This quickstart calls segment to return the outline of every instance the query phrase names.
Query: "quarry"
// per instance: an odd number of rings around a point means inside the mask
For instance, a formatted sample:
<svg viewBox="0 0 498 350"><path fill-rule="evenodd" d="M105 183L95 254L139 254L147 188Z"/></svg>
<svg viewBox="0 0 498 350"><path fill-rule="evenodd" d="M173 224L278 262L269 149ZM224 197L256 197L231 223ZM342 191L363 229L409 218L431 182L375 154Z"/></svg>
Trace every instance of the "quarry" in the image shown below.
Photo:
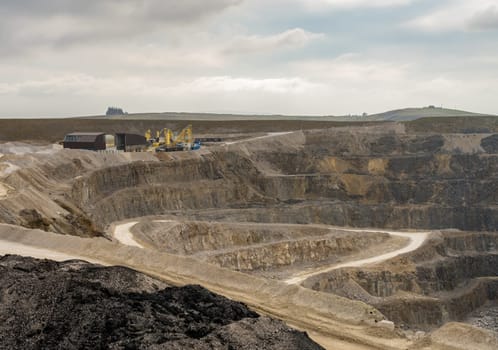
<svg viewBox="0 0 498 350"><path fill-rule="evenodd" d="M70 298L94 298L102 305L109 303L108 295L119 297L120 303L150 328L181 334L168 348L221 349L224 343L238 349L497 349L498 345L498 124L497 118L460 117L399 122L381 121L350 123L287 120L275 124L262 121L192 122L199 137L219 140L194 151L164 153L146 152L98 152L62 148L55 141L72 131L70 122L60 121L56 136L49 133L53 121L33 122L33 131L17 137L6 121L0 121L0 256L0 280L4 281L0 302L4 310L20 307L12 293L22 294L14 281L20 273L35 288L61 284L54 276L72 281L83 278L100 284ZM182 318L180 330L168 328L162 317L150 309L172 309L156 300L159 293L203 295L207 303L224 305L219 321L202 308L190 313L206 315L193 321ZM145 119L130 120L77 119L78 130L102 129L137 133L147 128ZM133 334L134 344L123 344L110 330L105 346L147 348L162 344L158 332L146 333L138 329L119 328L119 334ZM102 285L102 277L88 276L96 268L99 274L121 276L116 285ZM2 311L1 335L8 334L20 320L6 319ZM153 321L142 321L138 309L154 315ZM140 291L140 307L126 300ZM29 346L51 346L47 336ZM66 261L57 263L44 260L39 268L33 258ZM174 121L167 127L179 129L180 122ZM161 124L161 119L149 120L150 125ZM36 273L44 273L37 282Z"/></svg>

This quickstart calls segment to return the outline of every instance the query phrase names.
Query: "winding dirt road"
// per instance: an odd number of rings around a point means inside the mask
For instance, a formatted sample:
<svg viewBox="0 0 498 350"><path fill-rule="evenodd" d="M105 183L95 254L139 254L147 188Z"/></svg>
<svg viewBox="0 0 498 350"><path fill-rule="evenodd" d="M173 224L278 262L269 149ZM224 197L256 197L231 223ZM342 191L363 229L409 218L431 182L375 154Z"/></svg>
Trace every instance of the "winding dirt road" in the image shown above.
<svg viewBox="0 0 498 350"><path fill-rule="evenodd" d="M288 284L299 284L310 277L342 268L349 267L357 267L379 263L403 254L411 252L419 248L426 240L431 232L400 232L396 231L374 230L346 229L341 229L341 230L353 232L372 233L380 232L383 233L387 233L392 236L404 237L410 239L409 244L402 248L394 251L372 257L354 261L347 262L323 268L321 268L308 272L301 272L286 280L284 282Z"/></svg>
<svg viewBox="0 0 498 350"><path fill-rule="evenodd" d="M145 248L142 245L135 240L131 231L131 228L136 225L139 221L132 221L134 222L130 222L116 225L113 232L113 236L121 243L125 245L141 248Z"/></svg>
<svg viewBox="0 0 498 350"><path fill-rule="evenodd" d="M226 142L223 144L227 145L231 145L246 142L262 139L268 138L272 137L285 135L293 133L293 131L289 132L272 132L262 136L253 137L253 138L239 140L235 141Z"/></svg>
<svg viewBox="0 0 498 350"><path fill-rule="evenodd" d="M288 279L283 281L290 285L295 284L299 284L310 277L342 268L349 267L357 267L374 264L388 260L397 256L411 252L419 248L426 240L431 232L408 232L377 230L351 229L340 228L344 231L355 232L359 232L367 234L372 233L386 233L392 236L397 236L409 239L409 244L404 247L397 250L372 257L319 268L312 271L301 272ZM139 222L137 221L130 222L116 225L113 232L113 236L121 243L130 246L145 248L135 240L130 229ZM156 222L169 222L169 220L156 220Z"/></svg>

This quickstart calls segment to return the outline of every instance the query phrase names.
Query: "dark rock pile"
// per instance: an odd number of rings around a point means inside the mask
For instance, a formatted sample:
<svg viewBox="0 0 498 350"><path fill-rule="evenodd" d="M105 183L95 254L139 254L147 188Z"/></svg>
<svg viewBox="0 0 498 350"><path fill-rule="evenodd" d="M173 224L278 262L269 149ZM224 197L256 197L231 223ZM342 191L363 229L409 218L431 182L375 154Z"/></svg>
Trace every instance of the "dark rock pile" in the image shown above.
<svg viewBox="0 0 498 350"><path fill-rule="evenodd" d="M102 267L79 261L57 262L12 256L0 257L0 349L229 349L322 349L303 333L291 329L279 321L263 317L249 310L245 305L214 294L199 286L170 287L161 282L129 269L121 267Z"/></svg>

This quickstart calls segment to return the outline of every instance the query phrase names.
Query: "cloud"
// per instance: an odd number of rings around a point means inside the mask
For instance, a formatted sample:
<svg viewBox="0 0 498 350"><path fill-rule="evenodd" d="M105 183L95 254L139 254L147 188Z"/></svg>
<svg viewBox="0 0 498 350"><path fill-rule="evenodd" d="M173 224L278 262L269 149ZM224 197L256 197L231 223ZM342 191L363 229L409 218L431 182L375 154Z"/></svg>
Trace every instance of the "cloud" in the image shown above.
<svg viewBox="0 0 498 350"><path fill-rule="evenodd" d="M16 87L11 84L5 83L0 83L0 96L3 95L14 94L18 91Z"/></svg>
<svg viewBox="0 0 498 350"><path fill-rule="evenodd" d="M21 96L39 98L46 98L62 96L108 96L121 95L159 97L167 95L203 94L261 92L279 94L300 93L320 87L320 85L299 77L279 78L259 78L223 76L209 76L196 78L192 80L178 79L169 80L161 77L154 79L146 79L142 77L110 78L101 78L85 74L61 74L48 79L30 80L8 84L4 83L0 84L0 95Z"/></svg>
<svg viewBox="0 0 498 350"><path fill-rule="evenodd" d="M469 19L468 23L470 28L480 30L487 30L498 29L498 7L493 5L484 10L477 12Z"/></svg>
<svg viewBox="0 0 498 350"><path fill-rule="evenodd" d="M152 79L141 76L114 78L104 78L81 74L64 74L47 79L28 80L10 84L0 84L0 97L4 114L20 115L17 107L21 104L26 104L21 115L45 116L95 114L103 113L110 103L125 107L129 111L134 112L170 110L184 111L243 112L265 113L281 111L288 113L305 113L306 104L301 104L300 97L315 96L323 87L304 78L294 77L263 78L228 76L208 76L190 79L179 78L173 79L159 76ZM80 105L82 101L91 101L91 105L87 105L84 113L75 111L75 105ZM289 100L289 96L295 97Z"/></svg>
<svg viewBox="0 0 498 350"><path fill-rule="evenodd" d="M0 6L0 15L2 19L0 26L0 53L26 52L27 48L46 47L64 47L92 42L110 42L118 40L129 40L134 37L151 33L157 30L163 30L167 27L176 29L199 22L207 17L217 14L230 7L240 4L243 0L212 0L208 1L186 0L179 1L171 0L81 0L4 0Z"/></svg>
<svg viewBox="0 0 498 350"><path fill-rule="evenodd" d="M310 42L324 37L324 34L310 32L297 27L274 35L264 36L241 36L237 37L230 42L223 51L232 54L238 54L267 51L271 51L278 49L298 48L304 46Z"/></svg>
<svg viewBox="0 0 498 350"><path fill-rule="evenodd" d="M266 53L273 54L278 51L283 50L299 49L326 36L324 34L314 33L299 28L295 28L280 33L269 35L252 35L222 36L211 33L194 33L190 35L189 39L175 45L166 47L160 44L150 44L128 49L127 54L115 58L116 63L120 62L128 67L139 67L143 70L157 70L155 71L182 69L188 68L189 72L204 75L206 69L226 69L229 65L238 63L240 55L244 55L244 59L247 63L255 54Z"/></svg>
<svg viewBox="0 0 498 350"><path fill-rule="evenodd" d="M239 4L243 0L212 0L208 1L186 0L179 1L171 0L89 0L82 1L77 0L3 0L0 11L4 14L26 17L50 17L59 16L84 17L100 17L105 18L114 25L124 25L125 23L114 22L119 19L142 20L153 20L161 22L168 21L179 21L194 20L210 14L218 12L228 7Z"/></svg>
<svg viewBox="0 0 498 350"><path fill-rule="evenodd" d="M401 6L407 5L413 2L415 0L298 0L302 3L307 7L311 9L322 9L326 8L341 9L368 8L386 7Z"/></svg>
<svg viewBox="0 0 498 350"><path fill-rule="evenodd" d="M223 36L212 33L194 33L190 35L189 39L171 46L166 46L159 44L150 44L128 49L127 54L115 58L116 64L119 62L129 68L138 67L142 70L154 70L158 73L165 70L187 70L191 74L205 75L207 70L215 69L224 70L231 65L236 65L242 54L245 62L249 62L256 54L273 54L279 51L296 50L324 37L324 34L310 32L300 28L294 28L280 33L268 35L238 35L234 37L230 35Z"/></svg>
<svg viewBox="0 0 498 350"><path fill-rule="evenodd" d="M496 29L498 0L447 0L436 2L417 0L212 0L208 1L136 0L2 0L0 7L0 116L86 115L104 112L108 105L118 105L129 111L227 111L299 114L333 114L371 112L409 105L459 105L469 109L496 111L497 51L493 35L460 35L459 31L482 31ZM411 24L412 32L399 30L399 21L419 15ZM446 31L443 42L437 35L430 35L435 31Z"/></svg>
<svg viewBox="0 0 498 350"><path fill-rule="evenodd" d="M98 78L89 75L81 74L64 74L60 75L55 75L49 78L43 79L34 79L8 84L0 84L0 95L15 95L27 97L42 98L46 98L60 96L64 95L69 96L77 96L114 93L123 91L123 85L126 81L116 81ZM135 87L130 78L126 83L129 89Z"/></svg>
<svg viewBox="0 0 498 350"><path fill-rule="evenodd" d="M286 78L269 78L263 79L223 76L216 76L212 77L201 77L183 86L186 91L191 91L207 93L218 92L235 92L252 91L274 93L282 94L291 93L301 93L318 87L319 85L298 77Z"/></svg>
<svg viewBox="0 0 498 350"><path fill-rule="evenodd" d="M498 29L498 6L496 0L476 0L472 1L464 0L453 0L443 6L439 7L431 13L418 17L406 23L407 27L428 32L470 31L479 31L494 30Z"/></svg>
<svg viewBox="0 0 498 350"><path fill-rule="evenodd" d="M370 59L369 58L358 54L350 53L338 57L334 59L317 59L304 61L293 64L293 70L302 72L316 80L339 86L347 86L351 85L360 86L365 86L370 83L383 84L396 83L405 79L411 65L404 63L398 63L386 60Z"/></svg>

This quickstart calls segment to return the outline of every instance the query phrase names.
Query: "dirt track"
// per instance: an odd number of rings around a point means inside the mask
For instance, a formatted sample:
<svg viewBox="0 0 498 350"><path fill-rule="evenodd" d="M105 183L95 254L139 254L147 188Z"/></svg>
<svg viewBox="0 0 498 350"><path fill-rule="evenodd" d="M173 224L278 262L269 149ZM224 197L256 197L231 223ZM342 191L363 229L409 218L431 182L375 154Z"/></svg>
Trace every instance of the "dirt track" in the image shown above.
<svg viewBox="0 0 498 350"><path fill-rule="evenodd" d="M311 271L307 271L295 274L294 276L283 281L290 285L295 284L299 284L308 278L319 274L346 267L356 267L378 263L395 257L407 253L414 251L420 247L425 242L429 236L431 232L406 232L379 230L349 229L341 228L342 231L357 232L366 234L373 233L387 233L392 236L408 238L410 242L405 246L394 251L386 252L378 252L378 255L363 259L351 261L326 267L322 267ZM116 224L111 235L122 244L135 247L144 248L144 246L136 241L131 230L139 221L132 221L126 223ZM168 220L155 220L155 222L171 222Z"/></svg>
<svg viewBox="0 0 498 350"><path fill-rule="evenodd" d="M320 268L310 272L300 273L284 281L288 284L299 284L310 277L345 267L358 267L382 262L400 255L414 251L420 247L426 240L429 236L430 232L420 232L416 233L412 232L407 232L387 231L379 230L371 231L367 230L355 229L350 231L366 233L366 234L374 232L385 232L392 236L395 236L409 238L409 244L402 248L394 251L385 253L372 257L364 259L346 262L346 263L339 264L324 268Z"/></svg>
<svg viewBox="0 0 498 350"><path fill-rule="evenodd" d="M121 224L116 226L113 233L114 237L121 243L130 246L132 246L140 248L144 248L142 245L135 240L130 230L130 228L139 223L135 221L124 224Z"/></svg>
<svg viewBox="0 0 498 350"><path fill-rule="evenodd" d="M293 132L272 132L267 134L266 135L254 137L252 138L234 141L229 142L225 142L226 145L231 145L244 142L259 140L276 136L280 136L290 134Z"/></svg>

